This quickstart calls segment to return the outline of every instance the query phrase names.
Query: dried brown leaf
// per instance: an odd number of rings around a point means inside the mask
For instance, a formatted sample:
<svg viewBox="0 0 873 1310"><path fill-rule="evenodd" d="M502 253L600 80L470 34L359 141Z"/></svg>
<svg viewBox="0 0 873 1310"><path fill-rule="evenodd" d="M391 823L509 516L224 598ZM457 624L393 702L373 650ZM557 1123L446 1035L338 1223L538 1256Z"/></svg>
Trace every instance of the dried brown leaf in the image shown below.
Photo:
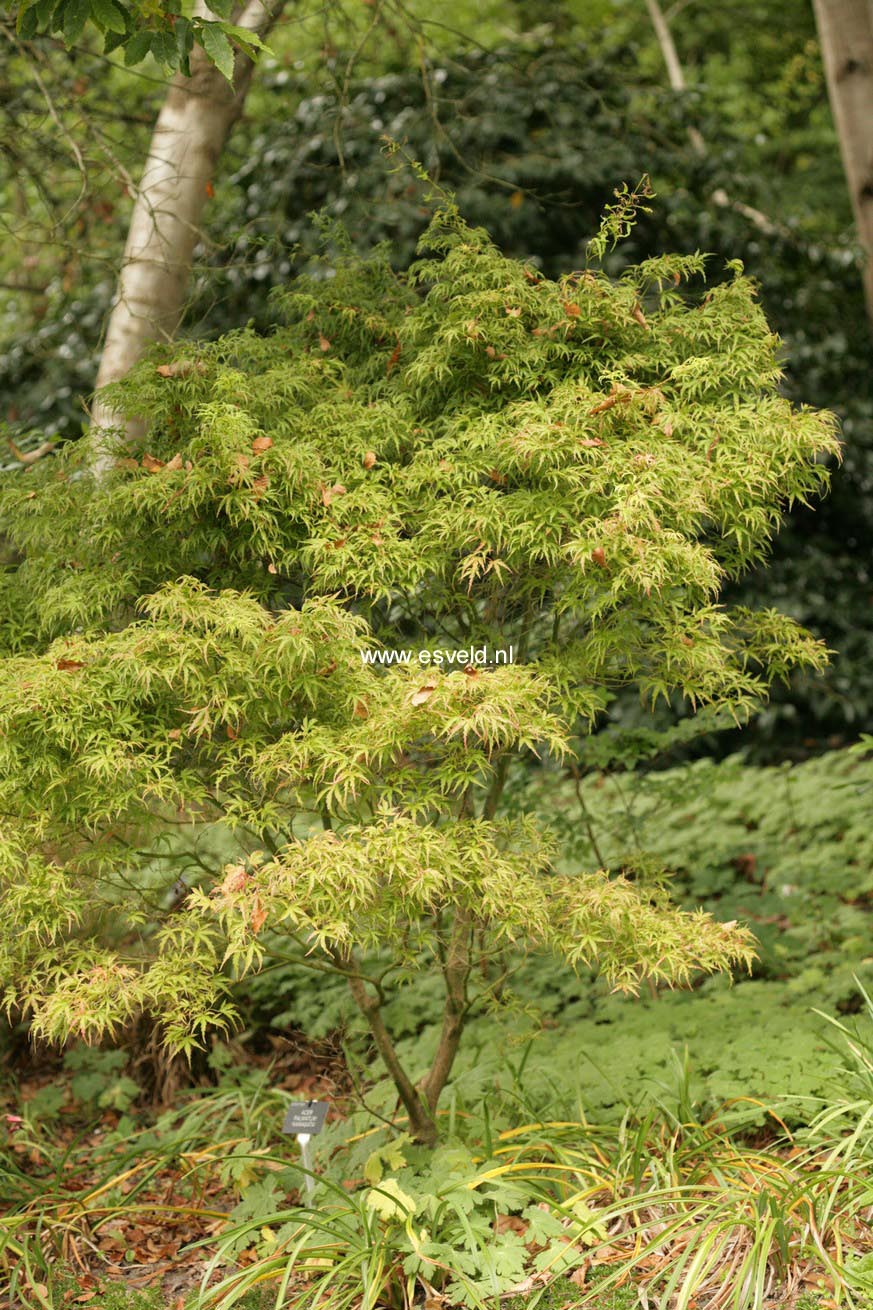
<svg viewBox="0 0 873 1310"><path fill-rule="evenodd" d="M159 376L166 378L184 377L194 372L202 374L206 372L206 364L200 360L181 359L174 362L157 366L156 371Z"/></svg>
<svg viewBox="0 0 873 1310"><path fill-rule="evenodd" d="M618 398L617 394L613 394L589 411L590 415L595 416L608 410L614 406Z"/></svg>
<svg viewBox="0 0 873 1310"><path fill-rule="evenodd" d="M259 894L255 892L252 902L252 906L250 920L253 933L257 935L266 921L267 917L267 912L263 907L260 901Z"/></svg>
<svg viewBox="0 0 873 1310"><path fill-rule="evenodd" d="M333 500L340 495L346 494L347 488L341 484L337 483L329 488L322 483L320 488L322 502L325 507L329 507Z"/></svg>
<svg viewBox="0 0 873 1310"><path fill-rule="evenodd" d="M248 875L244 865L237 865L235 866L230 866L226 869L225 876L219 888L220 892L225 895L234 894L240 891L245 887Z"/></svg>

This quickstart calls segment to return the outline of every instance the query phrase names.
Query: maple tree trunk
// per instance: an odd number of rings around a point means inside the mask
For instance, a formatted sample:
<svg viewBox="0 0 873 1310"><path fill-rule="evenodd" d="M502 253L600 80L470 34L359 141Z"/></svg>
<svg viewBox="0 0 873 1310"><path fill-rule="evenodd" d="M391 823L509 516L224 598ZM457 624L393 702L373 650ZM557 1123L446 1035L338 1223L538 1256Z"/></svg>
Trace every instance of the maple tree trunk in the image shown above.
<svg viewBox="0 0 873 1310"><path fill-rule="evenodd" d="M343 963L341 971L346 974L353 997L368 1025L376 1047L397 1090L400 1100L407 1112L411 1137L416 1141L429 1147L435 1146L437 1138L435 1122L427 1104L401 1065L392 1041L382 1017L380 999L368 993L366 985L360 976L350 972L347 965Z"/></svg>
<svg viewBox="0 0 873 1310"><path fill-rule="evenodd" d="M869 0L813 0L829 95L859 239L864 253L863 286L868 317L873 324L873 2Z"/></svg>
<svg viewBox="0 0 873 1310"><path fill-rule="evenodd" d="M431 1114L435 1114L438 1101L450 1074L460 1044L467 1008L467 981L470 969L470 942L472 927L469 915L459 909L455 914L443 972L446 988L442 1027L437 1047L431 1067L421 1085L421 1090Z"/></svg>
<svg viewBox="0 0 873 1310"><path fill-rule="evenodd" d="M443 968L445 997L441 1030L431 1067L416 1087L402 1065L381 1014L381 999L375 991L368 989L366 980L356 971L354 959L334 954L335 966L346 976L355 1002L366 1020L376 1047L394 1084L408 1117L410 1134L413 1140L431 1148L437 1144L437 1134L435 1114L438 1102L450 1075L459 1047L467 1011L467 981L470 970L470 949L472 922L469 913L458 908L454 915Z"/></svg>
<svg viewBox="0 0 873 1310"><path fill-rule="evenodd" d="M189 283L193 252L200 234L200 220L211 189L216 165L229 135L241 113L252 78L253 61L239 49L236 53L233 79L230 83L212 64L198 45L190 55L191 76L175 75L157 119L135 201L114 303L110 314L96 382L97 390L125 375L152 341L172 339L180 320ZM232 21L262 37L277 19L284 0L248 0ZM93 466L98 473L111 462L103 437L107 428L120 426L98 394L92 410ZM196 12L212 17L199 0Z"/></svg>

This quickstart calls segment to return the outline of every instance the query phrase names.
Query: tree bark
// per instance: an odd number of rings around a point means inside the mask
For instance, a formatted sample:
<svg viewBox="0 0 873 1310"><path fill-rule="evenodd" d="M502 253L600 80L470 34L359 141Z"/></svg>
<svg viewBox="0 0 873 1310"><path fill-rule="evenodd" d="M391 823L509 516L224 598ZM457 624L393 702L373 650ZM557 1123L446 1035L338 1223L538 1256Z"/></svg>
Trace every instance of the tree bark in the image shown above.
<svg viewBox="0 0 873 1310"><path fill-rule="evenodd" d="M830 101L852 204L858 236L864 254L863 285L868 317L873 324L873 5L870 0L813 0Z"/></svg>
<svg viewBox="0 0 873 1310"><path fill-rule="evenodd" d="M683 70L668 22L657 0L646 0L647 6L652 24L665 64L671 89L680 94L685 94L687 87ZM702 156L706 153L705 143L699 130L692 125L689 129L689 138L696 153Z"/></svg>
<svg viewBox="0 0 873 1310"><path fill-rule="evenodd" d="M93 467L98 474L112 462L106 446L106 430L120 425L99 396L99 389L125 376L150 342L172 339L181 317L190 277L193 251L200 234L200 223L218 161L228 137L243 108L253 73L253 60L237 50L232 84L210 63L199 46L191 53L191 76L175 75L156 123L133 210L116 295L110 314L96 384L98 393L92 411ZM248 0L232 21L262 37L277 19L284 0ZM197 13L211 16L198 0ZM132 436L134 425L123 425Z"/></svg>
<svg viewBox="0 0 873 1310"><path fill-rule="evenodd" d="M472 927L470 915L459 907L455 912L444 968L445 996L442 1028L431 1067L421 1084L421 1090L431 1114L435 1114L438 1102L452 1069L459 1047L467 1011L467 982L470 970L470 943Z"/></svg>
<svg viewBox="0 0 873 1310"><path fill-rule="evenodd" d="M397 1090L400 1099L407 1112L411 1136L415 1141L432 1148L437 1140L436 1126L431 1109L414 1085L401 1064L381 1014L381 1003L377 996L371 995L359 974L351 972L348 962L339 961L338 966L346 975L352 995L368 1025L376 1047Z"/></svg>
<svg viewBox="0 0 873 1310"><path fill-rule="evenodd" d="M370 991L353 958L333 953L334 965L347 979L353 997L369 1028L377 1050L397 1090L399 1098L408 1115L410 1134L415 1141L432 1148L437 1142L436 1108L451 1072L458 1051L468 1009L467 986L471 962L470 951L472 923L469 913L459 907L454 914L443 969L445 992L442 1026L433 1060L427 1073L416 1086L403 1067L384 1022L381 1011L382 999L376 992Z"/></svg>

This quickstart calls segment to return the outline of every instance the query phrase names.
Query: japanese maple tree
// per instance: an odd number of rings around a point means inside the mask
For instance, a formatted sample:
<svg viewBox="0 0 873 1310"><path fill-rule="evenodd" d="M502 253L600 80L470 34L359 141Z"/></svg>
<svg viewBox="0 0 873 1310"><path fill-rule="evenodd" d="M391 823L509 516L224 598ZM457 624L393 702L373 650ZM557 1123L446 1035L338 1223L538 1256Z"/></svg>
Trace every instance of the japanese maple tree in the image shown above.
<svg viewBox="0 0 873 1310"><path fill-rule="evenodd" d="M793 406L778 393L778 347L739 265L704 294L701 255L656 257L611 280L596 258L633 218L634 196L622 196L589 249L589 266L555 281L502 254L445 199L434 212L417 265L398 276L382 250L364 260L329 231L329 276L296 282L277 296L285 322L266 338L244 328L215 342L185 342L150 357L105 395L120 417L145 419L146 435L117 443L114 467L96 474L86 441L5 484L5 522L22 560L4 576L6 654L0 680L0 876L6 925L0 963L7 1007L28 1012L34 1033L51 1039L109 1034L140 1011L158 1017L172 1046L189 1050L213 1025L233 1023L232 980L280 955L344 974L419 1141L435 1141L435 1112L471 1008L494 992L500 971L486 966L510 945L556 952L572 965L595 965L620 989L749 962L749 931L673 905L663 887L608 869L555 872L556 845L542 816L509 814L502 800L509 766L534 754L578 757L619 687L729 710L741 722L779 675L824 662L823 648L783 614L725 607L721 587L764 556L786 505L820 490L837 445L832 416ZM409 969L437 970L444 982L443 1027L429 1068L405 1067L384 1018L384 1001ZM514 647L512 665L437 668L418 661L418 650ZM415 651L409 663L367 663L362 652L390 647Z"/></svg>

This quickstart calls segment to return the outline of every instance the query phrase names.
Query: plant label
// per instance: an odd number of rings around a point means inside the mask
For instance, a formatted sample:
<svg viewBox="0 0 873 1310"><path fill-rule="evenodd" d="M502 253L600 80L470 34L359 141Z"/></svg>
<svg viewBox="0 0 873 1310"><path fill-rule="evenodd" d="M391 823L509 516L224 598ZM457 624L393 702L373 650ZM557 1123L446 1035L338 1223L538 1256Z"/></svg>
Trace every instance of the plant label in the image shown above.
<svg viewBox="0 0 873 1310"><path fill-rule="evenodd" d="M323 1128L328 1107L328 1102L308 1101L310 1102L293 1103L289 1105L282 1128L283 1133L303 1134L310 1135L319 1133Z"/></svg>

